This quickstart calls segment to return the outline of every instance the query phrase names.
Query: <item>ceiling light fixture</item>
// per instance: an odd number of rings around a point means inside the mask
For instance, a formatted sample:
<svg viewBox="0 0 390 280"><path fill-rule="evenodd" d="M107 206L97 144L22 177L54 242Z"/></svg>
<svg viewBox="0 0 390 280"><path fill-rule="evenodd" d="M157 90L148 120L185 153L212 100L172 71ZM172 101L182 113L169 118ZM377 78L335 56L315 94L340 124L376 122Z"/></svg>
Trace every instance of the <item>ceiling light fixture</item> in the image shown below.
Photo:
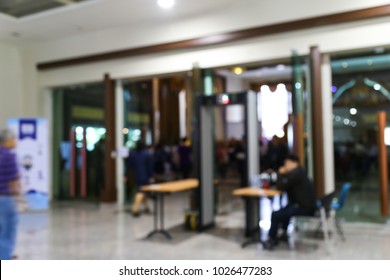
<svg viewBox="0 0 390 280"><path fill-rule="evenodd" d="M235 67L234 66L233 71L236 75L241 75L244 71L245 70L241 67Z"/></svg>
<svg viewBox="0 0 390 280"><path fill-rule="evenodd" d="M173 0L158 0L157 3L161 8L168 9L173 7L175 3L175 1Z"/></svg>
<svg viewBox="0 0 390 280"><path fill-rule="evenodd" d="M379 91L381 89L381 85L377 84L376 84L373 86L375 90Z"/></svg>

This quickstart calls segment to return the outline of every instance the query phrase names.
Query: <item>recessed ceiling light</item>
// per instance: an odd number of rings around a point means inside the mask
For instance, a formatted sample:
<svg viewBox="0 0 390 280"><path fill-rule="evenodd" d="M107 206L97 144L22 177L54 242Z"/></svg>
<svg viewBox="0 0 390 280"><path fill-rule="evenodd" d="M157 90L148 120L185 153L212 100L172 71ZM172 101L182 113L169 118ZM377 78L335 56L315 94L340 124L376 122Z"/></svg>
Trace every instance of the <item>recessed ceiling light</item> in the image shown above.
<svg viewBox="0 0 390 280"><path fill-rule="evenodd" d="M157 3L161 8L168 9L173 7L175 2L174 0L158 0Z"/></svg>
<svg viewBox="0 0 390 280"><path fill-rule="evenodd" d="M245 70L241 67L235 67L234 69L233 67L233 72L237 75L241 75L244 71Z"/></svg>

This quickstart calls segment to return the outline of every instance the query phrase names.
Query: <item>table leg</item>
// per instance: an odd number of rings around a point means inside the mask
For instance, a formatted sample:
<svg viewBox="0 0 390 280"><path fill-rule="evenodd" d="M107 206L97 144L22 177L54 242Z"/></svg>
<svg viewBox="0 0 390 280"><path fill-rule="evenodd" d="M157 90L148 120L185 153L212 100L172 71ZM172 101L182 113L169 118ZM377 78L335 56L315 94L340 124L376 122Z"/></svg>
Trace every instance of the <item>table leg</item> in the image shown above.
<svg viewBox="0 0 390 280"><path fill-rule="evenodd" d="M255 215L256 225L254 229L251 229L251 238L247 240L241 244L241 247L244 248L249 245L253 244L257 244L261 243L261 229L259 225L260 220L261 218L260 211L261 207L260 206L261 198L257 198L253 201L254 203L254 209ZM246 203L251 203L251 202L248 197L246 200ZM249 217L247 217L247 222L249 219ZM247 215L249 214L248 212Z"/></svg>
<svg viewBox="0 0 390 280"><path fill-rule="evenodd" d="M167 239L172 239L171 235L165 230L164 229L164 202L163 193L157 193L156 196L154 203L154 230L149 233L146 238L147 239L151 238L154 235L159 233L164 235ZM159 228L158 221L159 217L160 219L160 226Z"/></svg>

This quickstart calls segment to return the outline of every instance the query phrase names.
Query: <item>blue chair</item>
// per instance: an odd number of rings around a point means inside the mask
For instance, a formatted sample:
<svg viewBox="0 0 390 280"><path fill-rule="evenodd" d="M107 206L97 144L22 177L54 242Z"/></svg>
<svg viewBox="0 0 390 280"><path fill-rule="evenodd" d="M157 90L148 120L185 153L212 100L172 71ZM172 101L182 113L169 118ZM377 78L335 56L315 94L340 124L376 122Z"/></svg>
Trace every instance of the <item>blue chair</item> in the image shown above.
<svg viewBox="0 0 390 280"><path fill-rule="evenodd" d="M300 229L306 221L317 221L318 223L317 229L314 231L316 235L322 232L324 238L326 247L328 252L331 252L332 242L330 237L332 232L337 231L343 241L345 240L344 234L339 221L336 216L337 211L341 210L345 204L348 193L351 187L351 183L347 182L342 185L342 187L339 192L335 191L326 195L317 201L317 210L315 216L299 216L293 217L292 222L292 234L290 235L291 239L289 239L290 247L295 248L296 239L299 239L299 234L302 238L303 230L304 229Z"/></svg>
<svg viewBox="0 0 390 280"><path fill-rule="evenodd" d="M330 208L337 212L336 213L342 209L344 207L347 196L351 187L351 182L347 182L342 185L342 186L339 192L339 193L338 197L333 200ZM339 220L336 214L335 220L335 224L337 231L340 236L342 240L345 240L344 234Z"/></svg>
<svg viewBox="0 0 390 280"><path fill-rule="evenodd" d="M330 216L332 211L335 213L334 216L334 225L337 232L342 240L345 241L345 237L341 226L340 221L337 217L337 212L341 210L344 207L346 199L348 195L348 193L351 187L351 183L349 182L345 182L338 193L338 195L336 198L336 191L326 196L325 199L320 199L322 200L317 201L318 207L322 207L321 206L325 209L327 218ZM321 221L318 226L316 231L314 232L319 233L322 226L322 221Z"/></svg>
<svg viewBox="0 0 390 280"><path fill-rule="evenodd" d="M333 192L327 195L316 201L317 207L315 214L312 216L297 216L293 217L291 222L292 228L289 240L290 248L294 249L296 240L301 239L304 235L305 229L305 224L312 222L318 222L317 230L316 228L315 232L316 234L322 231L327 251L330 252L331 248L331 243L329 231L330 230L330 226L328 221L331 216L331 207L333 200L335 196L335 192Z"/></svg>

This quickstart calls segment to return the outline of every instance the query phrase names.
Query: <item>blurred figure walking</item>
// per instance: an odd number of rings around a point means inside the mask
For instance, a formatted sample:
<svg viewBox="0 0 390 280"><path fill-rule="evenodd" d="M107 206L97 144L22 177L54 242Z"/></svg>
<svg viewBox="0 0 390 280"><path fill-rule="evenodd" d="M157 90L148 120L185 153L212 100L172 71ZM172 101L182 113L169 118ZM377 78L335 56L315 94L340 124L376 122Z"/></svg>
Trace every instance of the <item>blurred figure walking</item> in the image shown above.
<svg viewBox="0 0 390 280"><path fill-rule="evenodd" d="M137 144L135 151L132 152L131 151L127 161L127 165L128 171L130 168L133 173L134 182L136 187L136 193L134 201L132 208L132 212L133 216L138 217L140 214L141 205L144 204L144 212L150 212L146 199L145 194L141 191L141 187L149 184L154 183L153 172L153 160L152 156L145 146L143 142L139 141Z"/></svg>
<svg viewBox="0 0 390 280"><path fill-rule="evenodd" d="M14 133L8 129L4 129L0 131L0 260L7 260L12 259L13 254L16 242L17 227L18 219L18 214L16 202L16 198L20 192L20 185L19 174L16 160L16 156L12 151L16 145L16 139Z"/></svg>

